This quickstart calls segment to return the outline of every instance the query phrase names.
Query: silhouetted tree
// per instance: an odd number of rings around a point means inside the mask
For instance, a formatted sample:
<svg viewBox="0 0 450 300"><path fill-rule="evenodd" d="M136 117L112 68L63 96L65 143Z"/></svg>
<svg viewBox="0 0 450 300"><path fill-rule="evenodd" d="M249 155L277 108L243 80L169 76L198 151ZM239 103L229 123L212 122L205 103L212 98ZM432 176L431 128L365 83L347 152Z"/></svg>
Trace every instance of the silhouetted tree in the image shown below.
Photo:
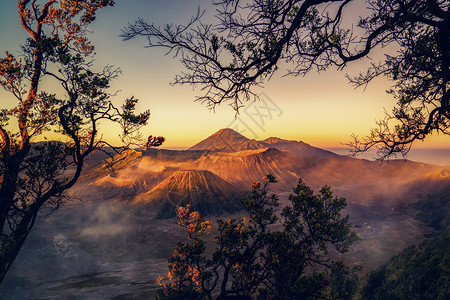
<svg viewBox="0 0 450 300"><path fill-rule="evenodd" d="M207 255L206 244L202 236L209 233L212 228L211 222L203 220L198 212L190 212L189 207L177 209L179 220L178 224L187 230L188 243L178 243L171 258L167 277L159 279L158 283L162 288L159 292L160 299L212 299L215 293L218 299L225 299L233 296L242 299L258 297L262 299L348 299L356 281L347 276L359 267L346 266L342 261L331 261L328 250L331 245L340 253L346 252L348 248L357 238L356 232L351 231L348 216L341 218L340 212L346 205L345 199L333 197L330 188L325 185L316 196L300 179L295 191L289 198L291 205L282 209L281 216L277 212L278 196L269 193L269 184L276 182L274 176L268 175L263 185L257 182L253 185L253 190L247 199L243 199L242 203L246 209L246 217L217 220L218 233L214 238L215 248L211 255ZM338 287L330 284L331 280L342 285Z"/></svg>
<svg viewBox="0 0 450 300"><path fill-rule="evenodd" d="M450 76L450 2L442 0L367 0L212 0L216 10L217 23L210 25L201 22L202 12L198 12L187 25L167 25L159 27L140 19L126 28L122 36L126 39L142 36L148 38L148 46L168 48L168 52L180 57L187 71L175 77L174 83L200 85L205 94L197 98L212 107L229 100L236 111L247 101L256 96L254 89L270 78L278 69L281 62L286 62L291 67L287 74L295 76L303 75L312 70L322 71L330 67L342 69L350 63L361 59L378 49L385 53L385 61L374 62L367 71L349 80L357 86L365 85L378 76L384 76L394 82L390 92L397 101L397 105L368 137L361 140L356 137L351 145L355 154L376 146L381 160L397 153L406 155L414 141L424 139L433 132L449 134L450 98L449 84ZM366 10L356 11L352 4L368 6ZM360 13L359 23L355 24L354 18Z"/></svg>
<svg viewBox="0 0 450 300"><path fill-rule="evenodd" d="M39 211L45 207L50 212L59 207L65 191L77 182L85 162L95 149L99 149L108 144L102 140L98 127L100 122L107 120L120 123L124 129L122 139L128 145L134 143L138 129L147 123L150 113L135 114L136 99L127 99L121 109L114 107L110 100L110 94L106 91L111 81L119 74L120 70L106 67L100 72L92 71L92 58L86 59L94 49L86 37L87 27L95 18L97 10L115 2L111 0L85 0L81 1L61 0L46 0L41 4L35 0L22 0L17 2L21 25L30 36L22 47L21 60L7 51L5 57L0 59L0 85L16 99L15 107L0 110L0 281L1 283L34 225ZM53 93L41 89L42 78L53 79L61 85L65 95L60 97ZM50 131L56 131L62 142L45 141Z"/></svg>

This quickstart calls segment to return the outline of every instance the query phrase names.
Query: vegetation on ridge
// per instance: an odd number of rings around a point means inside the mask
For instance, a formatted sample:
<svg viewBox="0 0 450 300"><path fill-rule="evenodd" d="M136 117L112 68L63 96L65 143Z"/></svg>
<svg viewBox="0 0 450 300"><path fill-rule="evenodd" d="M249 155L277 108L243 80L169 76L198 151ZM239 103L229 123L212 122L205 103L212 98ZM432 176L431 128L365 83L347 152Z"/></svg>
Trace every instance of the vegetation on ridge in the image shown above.
<svg viewBox="0 0 450 300"><path fill-rule="evenodd" d="M355 299L379 300L390 299L394 300L411 299L419 299L442 300L450 298L450 284L449 280L450 260L450 230L447 229L439 235L426 241L418 246L412 246L406 249L396 256L392 258L389 262L368 275L362 282L362 288Z"/></svg>
<svg viewBox="0 0 450 300"><path fill-rule="evenodd" d="M348 221L348 216L341 217L341 211L346 205L346 199L333 197L330 187L324 186L316 196L300 179L290 198L291 205L283 208L281 215L276 209L278 205L278 196L269 193L269 184L276 182L275 177L267 175L264 183L254 182L252 191L248 198L241 200L246 211L245 218L217 219L218 233L214 238L214 249L212 255L207 254L205 236L212 230L212 223L203 219L198 212L191 212L189 206L177 208L178 224L185 229L189 239L187 243L178 243L171 258L167 277L158 279L161 287L159 299L213 299L213 295L218 295L218 299L225 299L231 296L247 299L254 297L265 299L290 299L329 298L348 299L354 291L355 283L354 272L358 270L359 266L347 266L341 261L330 260L329 250L331 246L339 252L344 254L357 238Z"/></svg>

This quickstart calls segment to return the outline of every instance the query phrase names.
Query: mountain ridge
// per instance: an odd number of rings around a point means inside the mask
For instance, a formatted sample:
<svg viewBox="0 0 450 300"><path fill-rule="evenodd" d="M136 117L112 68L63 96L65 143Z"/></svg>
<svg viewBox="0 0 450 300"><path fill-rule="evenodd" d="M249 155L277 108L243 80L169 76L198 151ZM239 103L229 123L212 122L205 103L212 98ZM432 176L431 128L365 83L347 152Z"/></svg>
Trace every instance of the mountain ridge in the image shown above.
<svg viewBox="0 0 450 300"><path fill-rule="evenodd" d="M225 128L219 130L203 140L188 149L188 150L217 151L226 151L235 152L245 150L251 150L269 148L275 148L279 150L292 152L293 153L308 157L319 157L338 156L335 153L315 147L301 141L288 140L275 137L271 137L261 140L249 139L241 134L230 128Z"/></svg>
<svg viewBox="0 0 450 300"><path fill-rule="evenodd" d="M330 185L337 194L348 199L349 203L401 205L413 202L418 193L425 192L431 189L436 181L436 185L441 185L437 178L450 178L449 167L425 180L421 176L443 168L434 165L409 161L399 161L393 160L383 163L337 155L331 152L311 146L300 141L290 141L274 137L259 141L249 139L231 129L222 129L197 144L196 150L175 150L155 149L135 150L114 158L112 162L117 163L117 174L98 181L98 185L110 189L111 194L118 194L121 189L129 189L123 195L137 195L152 189L175 173L182 170L207 170L240 190L249 190L253 180L260 180L268 174L274 175L279 182L271 186L274 192L291 192L300 177L313 189L319 189L325 185ZM415 180L428 183L413 189ZM106 172L105 165L101 165L98 174ZM224 138L229 138L231 143L223 142ZM200 185L207 190L207 184ZM211 180L218 181L210 176Z"/></svg>

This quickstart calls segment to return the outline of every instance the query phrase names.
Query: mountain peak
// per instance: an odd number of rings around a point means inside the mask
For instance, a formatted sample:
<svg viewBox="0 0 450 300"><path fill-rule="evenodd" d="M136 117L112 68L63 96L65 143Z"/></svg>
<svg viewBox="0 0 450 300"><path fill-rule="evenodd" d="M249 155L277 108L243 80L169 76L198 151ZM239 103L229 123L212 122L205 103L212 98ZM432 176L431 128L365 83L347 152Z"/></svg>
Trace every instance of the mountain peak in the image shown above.
<svg viewBox="0 0 450 300"><path fill-rule="evenodd" d="M335 156L336 154L310 145L301 141L287 140L276 137L270 137L264 140L259 141L247 138L241 134L229 128L225 128L216 132L204 140L189 148L189 150L236 152L246 150L254 150L271 148L275 148L279 150L286 151L306 157L324 157Z"/></svg>
<svg viewBox="0 0 450 300"><path fill-rule="evenodd" d="M236 151L238 147L237 146L249 140L249 139L237 132L230 128L225 128L216 132L204 140L189 148L189 150L208 150L215 151L213 150L226 151Z"/></svg>
<svg viewBox="0 0 450 300"><path fill-rule="evenodd" d="M225 128L218 130L218 131L211 135L211 137L220 137L228 139L237 140L242 140L240 141L248 140L248 138L247 138L241 134L230 128Z"/></svg>

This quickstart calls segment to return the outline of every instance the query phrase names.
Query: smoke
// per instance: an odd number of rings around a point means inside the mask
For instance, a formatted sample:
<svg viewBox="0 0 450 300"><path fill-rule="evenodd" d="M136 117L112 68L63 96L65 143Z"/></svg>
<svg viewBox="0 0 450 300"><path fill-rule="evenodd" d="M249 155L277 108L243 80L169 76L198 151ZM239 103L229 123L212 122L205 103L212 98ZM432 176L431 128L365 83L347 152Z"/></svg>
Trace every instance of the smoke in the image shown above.
<svg viewBox="0 0 450 300"><path fill-rule="evenodd" d="M56 255L66 258L75 258L75 259L79 257L78 253L74 250L76 248L75 247L74 243L63 234L59 233L57 233L52 239L53 246L55 251Z"/></svg>
<svg viewBox="0 0 450 300"><path fill-rule="evenodd" d="M400 160L388 161L381 164L377 162L348 158L339 157L327 159L320 163L303 172L305 182L318 190L323 185L331 186L336 195L347 198L349 203L355 205L364 205L368 206L381 205L391 207L401 207L418 201L419 194L427 193L431 191L433 181L437 185L441 185L443 181L450 181L450 174L448 168L413 162Z"/></svg>

